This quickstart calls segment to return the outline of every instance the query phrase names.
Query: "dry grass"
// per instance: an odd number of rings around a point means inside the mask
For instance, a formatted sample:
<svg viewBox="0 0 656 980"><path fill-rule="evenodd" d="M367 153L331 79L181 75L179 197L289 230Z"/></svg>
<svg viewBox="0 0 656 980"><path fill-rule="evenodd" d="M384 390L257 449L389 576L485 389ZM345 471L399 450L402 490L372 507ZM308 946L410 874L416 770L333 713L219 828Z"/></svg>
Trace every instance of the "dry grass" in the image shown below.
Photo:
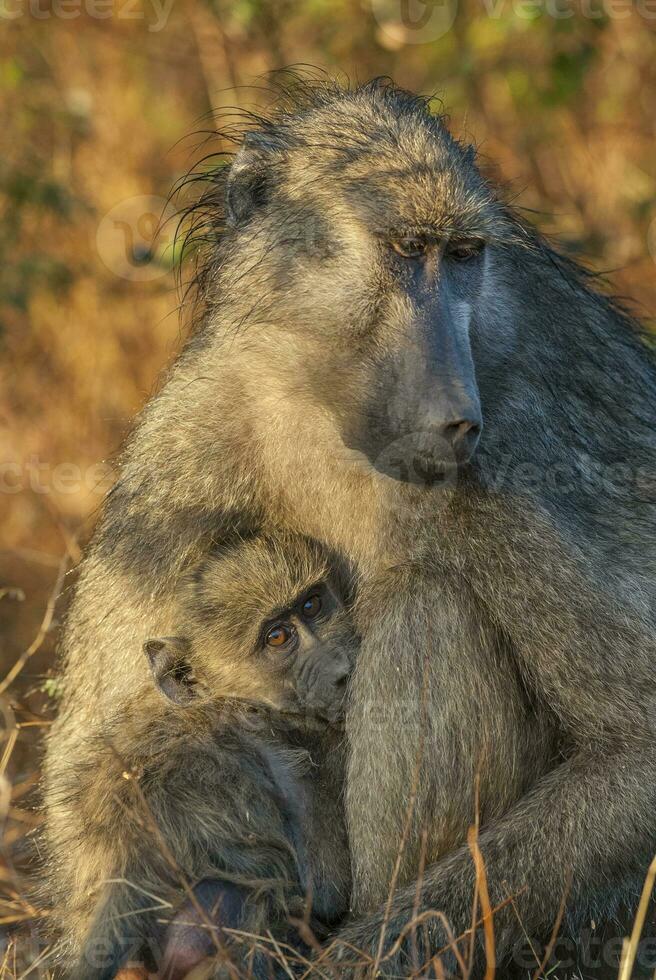
<svg viewBox="0 0 656 980"><path fill-rule="evenodd" d="M351 0L175 0L164 29L150 32L148 1L139 0L134 20L117 4L110 19L19 16L2 22L0 33L0 116L4 120L0 180L0 518L0 711L4 723L0 765L0 814L4 823L0 872L0 928L24 930L19 943L8 943L0 977L48 976L48 949L40 949L34 928L41 912L31 904L23 876L38 815L32 808L39 767L38 742L53 710L46 683L52 672L54 640L72 577L62 578L63 561L74 566L112 474L97 463L110 460L179 343L176 283L161 242L153 263L142 257L125 264L127 241L103 238L103 218L128 199L152 195L164 202L172 185L197 158L196 139L181 139L223 118L215 105L250 105L267 93L234 87L253 83L261 72L284 64L309 63L342 68L359 79L386 72L408 87L444 95L456 131L477 140L485 159L495 160L512 196L536 212L537 221L589 255L595 268L610 271L618 292L632 295L648 312L656 310L656 280L649 240L656 253L656 162L653 151L656 134L656 36L653 23L637 15L555 21L517 16L510 3L497 5L462 0L453 28L432 44L404 44L389 4L384 17ZM48 601L64 585L58 604Z"/></svg>

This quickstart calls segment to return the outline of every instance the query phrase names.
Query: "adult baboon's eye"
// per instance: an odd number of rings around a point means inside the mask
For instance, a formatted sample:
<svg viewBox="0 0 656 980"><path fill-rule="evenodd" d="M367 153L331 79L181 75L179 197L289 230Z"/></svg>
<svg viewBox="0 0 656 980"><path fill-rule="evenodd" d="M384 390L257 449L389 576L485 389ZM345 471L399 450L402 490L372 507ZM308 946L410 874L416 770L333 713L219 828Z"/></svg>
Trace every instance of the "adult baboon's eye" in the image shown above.
<svg viewBox="0 0 656 980"><path fill-rule="evenodd" d="M265 644L270 647L277 648L281 648L290 643L294 636L294 629L290 625L283 623L278 623L271 627L267 632L265 636Z"/></svg>
<svg viewBox="0 0 656 980"><path fill-rule="evenodd" d="M426 239L419 237L408 237L395 240L390 243L395 252L405 258L420 258L425 254L428 247Z"/></svg>
<svg viewBox="0 0 656 980"><path fill-rule="evenodd" d="M477 239L472 240L449 243L445 251L448 258L458 262L465 262L480 255L484 247L484 241Z"/></svg>
<svg viewBox="0 0 656 980"><path fill-rule="evenodd" d="M322 609L322 600L320 595L315 593L307 597L302 604L302 614L305 619L313 619L317 617Z"/></svg>

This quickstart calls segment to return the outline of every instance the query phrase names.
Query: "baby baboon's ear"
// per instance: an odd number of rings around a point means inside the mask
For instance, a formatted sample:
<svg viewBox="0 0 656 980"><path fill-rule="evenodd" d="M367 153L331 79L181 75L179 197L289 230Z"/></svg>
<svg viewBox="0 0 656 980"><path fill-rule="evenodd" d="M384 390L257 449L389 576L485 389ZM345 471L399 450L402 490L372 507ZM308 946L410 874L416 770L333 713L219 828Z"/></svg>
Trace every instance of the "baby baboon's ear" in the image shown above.
<svg viewBox="0 0 656 980"><path fill-rule="evenodd" d="M226 206L228 221L234 226L247 221L259 206L263 205L267 199L273 174L274 160L280 156L278 148L262 134L253 134L247 135L230 168L226 189Z"/></svg>
<svg viewBox="0 0 656 980"><path fill-rule="evenodd" d="M150 668L156 683L162 693L171 701L180 705L187 705L197 698L200 692L200 687L195 678L188 658L189 648L188 641L181 637L165 637L147 640L144 646L144 651L149 662Z"/></svg>

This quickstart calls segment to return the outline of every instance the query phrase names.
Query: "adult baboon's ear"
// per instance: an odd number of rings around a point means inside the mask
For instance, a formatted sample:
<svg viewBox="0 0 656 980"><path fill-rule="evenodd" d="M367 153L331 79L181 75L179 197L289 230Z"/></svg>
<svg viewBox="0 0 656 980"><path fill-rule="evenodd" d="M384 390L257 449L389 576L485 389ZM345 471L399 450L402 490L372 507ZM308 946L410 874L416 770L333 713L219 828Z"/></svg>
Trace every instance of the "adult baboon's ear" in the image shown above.
<svg viewBox="0 0 656 980"><path fill-rule="evenodd" d="M275 160L280 158L280 150L274 143L268 140L261 134L247 134L241 147L231 165L226 187L226 209L228 222L234 226L240 225L249 219L254 212L267 201L271 184Z"/></svg>
<svg viewBox="0 0 656 980"><path fill-rule="evenodd" d="M144 645L144 652L148 660L155 681L161 692L171 701L180 705L187 705L199 696L200 688L188 659L189 645L185 638L179 637L164 637L148 640Z"/></svg>

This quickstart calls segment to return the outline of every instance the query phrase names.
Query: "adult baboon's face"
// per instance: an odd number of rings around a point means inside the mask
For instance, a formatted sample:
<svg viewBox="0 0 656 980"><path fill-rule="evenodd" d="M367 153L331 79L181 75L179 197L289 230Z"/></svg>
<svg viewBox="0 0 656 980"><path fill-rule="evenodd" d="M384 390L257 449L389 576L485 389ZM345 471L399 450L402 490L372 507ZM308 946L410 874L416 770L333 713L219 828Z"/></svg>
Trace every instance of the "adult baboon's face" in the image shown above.
<svg viewBox="0 0 656 980"><path fill-rule="evenodd" d="M323 107L265 133L251 133L234 162L228 186L228 210L236 239L257 254L268 294L267 305L276 310L277 335L267 331L266 342L273 362L279 350L293 383L333 414L345 445L362 453L377 468L398 479L424 483L432 467L468 462L480 441L484 417L471 334L489 291L490 251L510 236L506 218L473 164L472 153L454 142L438 121L424 111L397 108L372 97Z"/></svg>

